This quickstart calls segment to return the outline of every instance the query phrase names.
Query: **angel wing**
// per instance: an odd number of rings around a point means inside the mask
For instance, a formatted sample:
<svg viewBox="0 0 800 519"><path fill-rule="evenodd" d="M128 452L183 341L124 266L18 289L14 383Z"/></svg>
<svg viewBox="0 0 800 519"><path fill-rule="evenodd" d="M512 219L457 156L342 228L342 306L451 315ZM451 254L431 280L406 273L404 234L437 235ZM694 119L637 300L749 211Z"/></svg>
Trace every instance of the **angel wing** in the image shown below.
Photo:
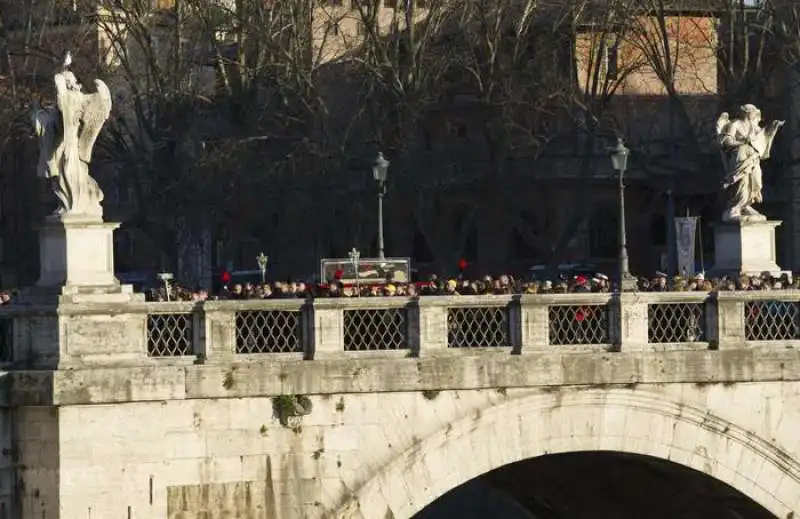
<svg viewBox="0 0 800 519"><path fill-rule="evenodd" d="M716 128L717 142L720 147L719 148L720 155L724 169L726 173L726 179L723 184L727 188L730 182L727 178L730 171L730 166L728 158L723 147L722 148L723 133L730 123L730 118L728 112L723 112L716 121Z"/></svg>
<svg viewBox="0 0 800 519"><path fill-rule="evenodd" d="M719 117L716 122L716 132L718 136L721 135L725 128L730 122L730 118L728 112L723 112Z"/></svg>
<svg viewBox="0 0 800 519"><path fill-rule="evenodd" d="M110 115L112 104L112 99L110 91L106 84L101 79L95 79L96 92L91 94L84 94L84 100L81 119L82 125L81 134L79 138L79 155L82 161L89 163L91 160L92 151L97 138L104 124Z"/></svg>

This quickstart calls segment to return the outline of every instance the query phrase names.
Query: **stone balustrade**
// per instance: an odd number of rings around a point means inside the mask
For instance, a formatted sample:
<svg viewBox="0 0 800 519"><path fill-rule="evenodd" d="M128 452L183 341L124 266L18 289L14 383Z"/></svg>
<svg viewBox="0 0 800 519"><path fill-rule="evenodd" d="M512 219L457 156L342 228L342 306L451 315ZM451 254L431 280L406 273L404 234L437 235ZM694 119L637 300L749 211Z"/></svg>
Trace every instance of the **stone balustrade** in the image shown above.
<svg viewBox="0 0 800 519"><path fill-rule="evenodd" d="M24 368L163 363L224 363L279 359L291 360L381 356L424 356L456 354L468 350L522 355L546 351L592 351L704 349L725 349L757 346L800 347L800 291L693 293L689 292L483 296L439 296L416 298L370 298L299 300L246 300L191 303L61 304L57 306L9 305L0 309L0 365Z"/></svg>

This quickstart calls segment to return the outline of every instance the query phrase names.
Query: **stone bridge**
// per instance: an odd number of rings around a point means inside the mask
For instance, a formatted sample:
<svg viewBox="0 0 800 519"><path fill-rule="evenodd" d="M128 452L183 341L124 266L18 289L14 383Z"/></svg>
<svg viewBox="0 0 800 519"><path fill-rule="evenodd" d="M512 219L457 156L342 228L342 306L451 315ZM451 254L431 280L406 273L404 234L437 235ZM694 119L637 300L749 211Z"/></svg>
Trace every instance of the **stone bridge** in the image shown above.
<svg viewBox="0 0 800 519"><path fill-rule="evenodd" d="M793 519L800 510L800 292L620 294L403 298L301 301L236 301L196 303L103 303L75 298L51 305L32 302L4 308L0 316L0 403L0 519L234 519L471 517L453 511L471 499L493 497L494 516L546 519L596 517L768 518Z"/></svg>

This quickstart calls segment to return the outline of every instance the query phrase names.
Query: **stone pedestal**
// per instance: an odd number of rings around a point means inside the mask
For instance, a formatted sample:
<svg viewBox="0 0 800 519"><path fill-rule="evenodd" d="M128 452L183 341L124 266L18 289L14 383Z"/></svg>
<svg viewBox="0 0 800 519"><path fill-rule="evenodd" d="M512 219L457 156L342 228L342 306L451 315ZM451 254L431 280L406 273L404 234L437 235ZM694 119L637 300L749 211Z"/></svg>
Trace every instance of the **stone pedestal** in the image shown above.
<svg viewBox="0 0 800 519"><path fill-rule="evenodd" d="M35 286L22 289L15 300L14 333L12 358L17 365L37 369L58 369L94 366L142 365L147 362L146 328L147 314L140 306L144 302L144 296L134 293L131 285L121 285L114 275L113 234L119 223L106 223L97 218L65 218L49 217L40 231L40 276Z"/></svg>
<svg viewBox="0 0 800 519"><path fill-rule="evenodd" d="M775 220L755 222L727 222L715 224L715 264L713 270L715 274L741 274L756 275L766 271L775 274L782 272L776 261L776 249L775 230L783 222Z"/></svg>
<svg viewBox="0 0 800 519"><path fill-rule="evenodd" d="M63 287L67 289L74 287L112 287L119 286L119 281L114 277L113 242L113 231L119 227L120 223L106 223L101 220L89 219L59 219L51 217L47 219L44 226L40 231L40 275L36 287Z"/></svg>

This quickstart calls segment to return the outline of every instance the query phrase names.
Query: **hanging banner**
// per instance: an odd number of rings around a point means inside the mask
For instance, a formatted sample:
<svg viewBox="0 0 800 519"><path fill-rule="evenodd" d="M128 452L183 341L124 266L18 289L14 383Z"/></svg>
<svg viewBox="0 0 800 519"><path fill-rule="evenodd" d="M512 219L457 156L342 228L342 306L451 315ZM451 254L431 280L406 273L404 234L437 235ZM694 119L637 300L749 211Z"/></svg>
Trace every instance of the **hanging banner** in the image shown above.
<svg viewBox="0 0 800 519"><path fill-rule="evenodd" d="M676 232L676 242L678 274L682 276L689 277L695 275L695 250L697 221L699 217L680 217L675 218Z"/></svg>

